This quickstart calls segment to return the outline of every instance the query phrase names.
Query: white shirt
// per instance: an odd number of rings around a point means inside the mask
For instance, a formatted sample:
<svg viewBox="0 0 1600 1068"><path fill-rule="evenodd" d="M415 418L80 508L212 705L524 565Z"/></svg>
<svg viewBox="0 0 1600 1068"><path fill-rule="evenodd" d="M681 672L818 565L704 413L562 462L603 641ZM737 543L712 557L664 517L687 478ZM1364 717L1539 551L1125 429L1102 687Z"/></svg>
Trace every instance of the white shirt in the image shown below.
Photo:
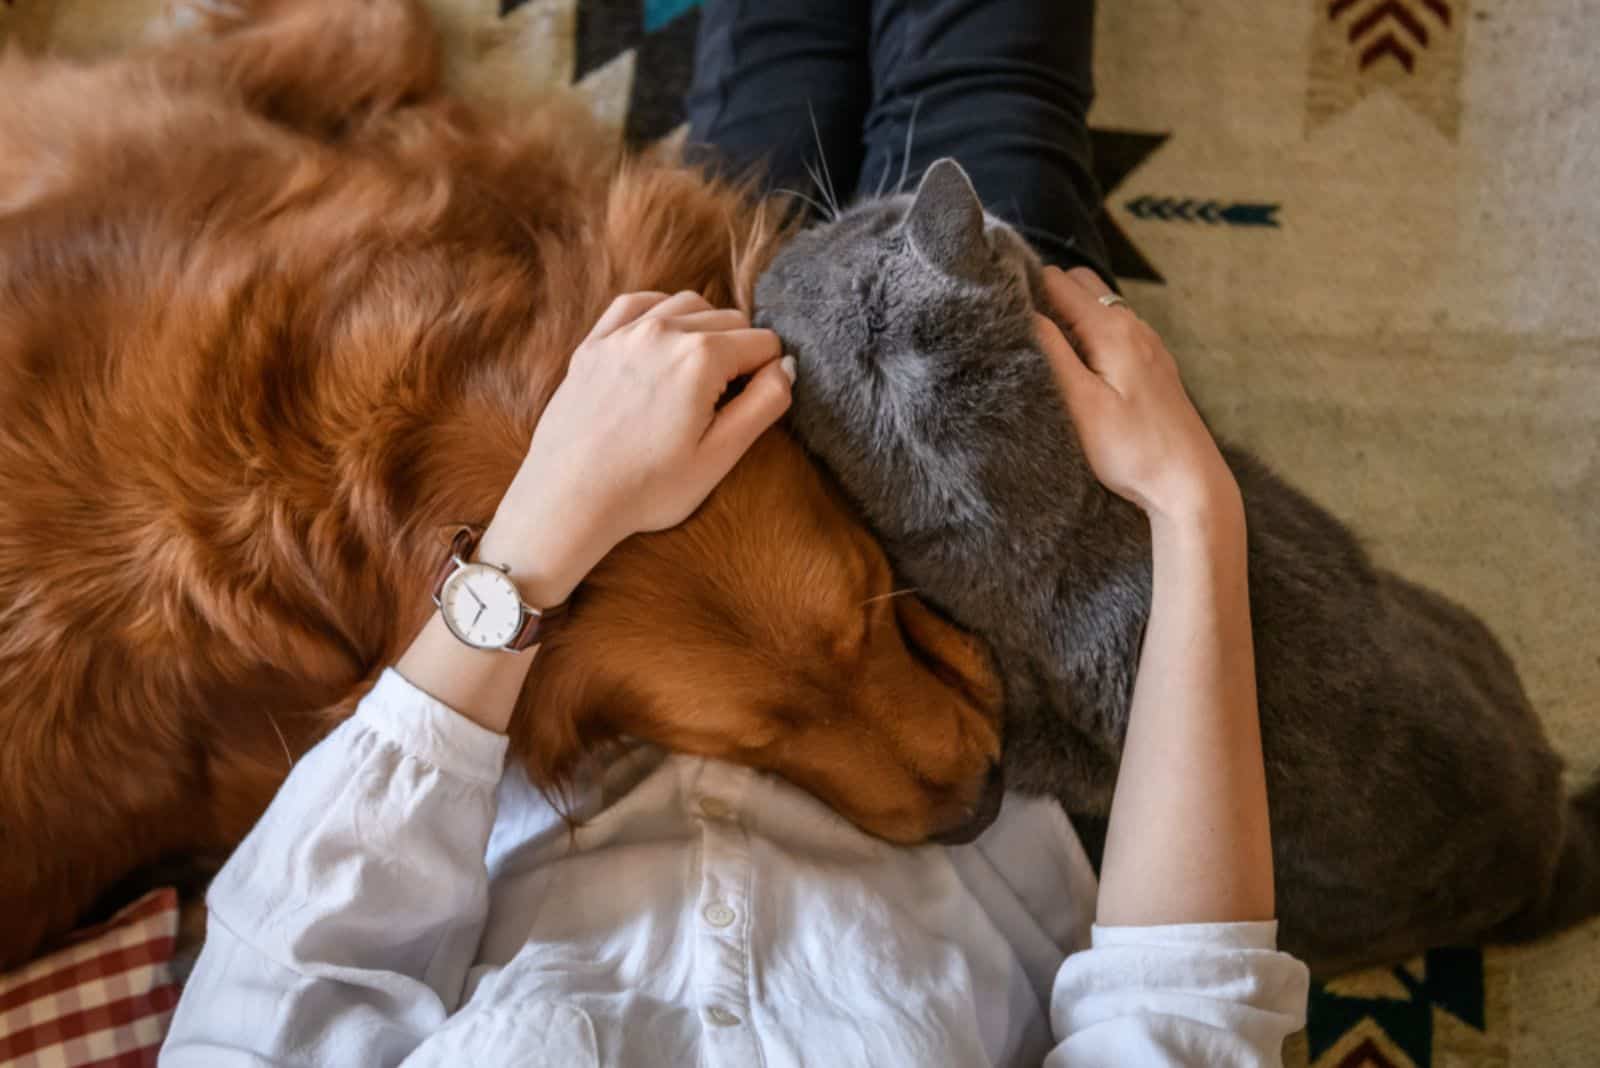
<svg viewBox="0 0 1600 1068"><path fill-rule="evenodd" d="M1309 976L1301 963L1275 949L1275 924L1092 929L1094 878L1070 826L1054 803L1009 796L997 822L971 846L899 848L865 835L809 795L769 775L640 746L601 774L573 807L583 822L573 832L516 767L505 768L506 741L435 701L389 671L350 719L307 755L210 889L208 936L159 1061L168 1068L279 1065L508 1065L747 1068L1029 1065L1280 1065L1283 1038L1303 1026Z"/></svg>

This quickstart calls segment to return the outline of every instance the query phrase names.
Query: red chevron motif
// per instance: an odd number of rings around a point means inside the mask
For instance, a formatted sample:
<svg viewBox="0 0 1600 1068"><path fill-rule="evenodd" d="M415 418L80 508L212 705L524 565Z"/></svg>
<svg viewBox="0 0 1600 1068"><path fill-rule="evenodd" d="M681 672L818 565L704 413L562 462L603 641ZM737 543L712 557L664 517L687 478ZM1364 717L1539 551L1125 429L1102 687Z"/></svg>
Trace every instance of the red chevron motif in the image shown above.
<svg viewBox="0 0 1600 1068"><path fill-rule="evenodd" d="M1338 1064L1338 1068L1395 1068L1394 1062L1388 1058L1371 1038L1366 1038Z"/></svg>
<svg viewBox="0 0 1600 1068"><path fill-rule="evenodd" d="M1384 55L1393 55L1404 68L1408 74L1414 72L1415 60L1413 53L1391 33L1386 33L1383 37L1363 51L1360 58L1360 67L1365 69Z"/></svg>
<svg viewBox="0 0 1600 1068"><path fill-rule="evenodd" d="M1352 46L1359 47L1359 67L1364 70L1385 56L1392 56L1408 74L1415 71L1417 53L1430 45L1429 28L1413 8L1426 8L1443 27L1452 25L1453 12L1447 0L1379 0L1351 22L1347 36ZM1328 0L1328 19L1336 21L1348 11L1360 8L1367 0Z"/></svg>

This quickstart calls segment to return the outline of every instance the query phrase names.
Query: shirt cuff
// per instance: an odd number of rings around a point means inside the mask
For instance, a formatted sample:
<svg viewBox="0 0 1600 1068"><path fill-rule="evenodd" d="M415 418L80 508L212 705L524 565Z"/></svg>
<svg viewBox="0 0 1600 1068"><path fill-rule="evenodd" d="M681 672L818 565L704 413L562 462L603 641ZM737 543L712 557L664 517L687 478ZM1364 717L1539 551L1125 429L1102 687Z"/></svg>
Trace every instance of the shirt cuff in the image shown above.
<svg viewBox="0 0 1600 1068"><path fill-rule="evenodd" d="M413 685L392 668L386 669L372 690L362 699L355 716L363 725L396 746L407 755L430 764L451 775L471 781L492 785L500 780L504 767L509 738L475 723Z"/></svg>
<svg viewBox="0 0 1600 1068"><path fill-rule="evenodd" d="M1092 931L1092 945L1096 948L1115 946L1168 947L1202 947L1223 949L1275 951L1277 947L1277 920L1225 923L1199 923L1145 926L1093 926Z"/></svg>

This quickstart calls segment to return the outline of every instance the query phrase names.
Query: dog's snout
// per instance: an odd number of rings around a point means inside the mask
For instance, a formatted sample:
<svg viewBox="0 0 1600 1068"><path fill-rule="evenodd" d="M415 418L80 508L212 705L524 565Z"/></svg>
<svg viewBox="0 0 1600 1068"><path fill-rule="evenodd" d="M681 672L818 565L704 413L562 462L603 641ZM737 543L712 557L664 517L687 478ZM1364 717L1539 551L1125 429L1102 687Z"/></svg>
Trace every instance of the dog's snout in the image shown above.
<svg viewBox="0 0 1600 1068"><path fill-rule="evenodd" d="M963 823L951 829L932 836L930 840L939 844L952 845L966 844L973 841L995 821L1001 809L1004 793L1004 778L1002 766L997 760L991 765L979 794L968 810L968 817Z"/></svg>

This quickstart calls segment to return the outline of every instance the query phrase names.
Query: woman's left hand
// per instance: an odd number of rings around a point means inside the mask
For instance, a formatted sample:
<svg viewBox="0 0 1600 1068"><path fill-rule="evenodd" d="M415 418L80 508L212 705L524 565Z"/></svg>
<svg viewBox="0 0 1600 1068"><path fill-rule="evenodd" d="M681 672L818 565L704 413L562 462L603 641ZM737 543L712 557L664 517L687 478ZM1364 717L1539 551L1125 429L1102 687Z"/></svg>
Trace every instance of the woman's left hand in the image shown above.
<svg viewBox="0 0 1600 1068"><path fill-rule="evenodd" d="M1064 272L1052 267L1045 270L1045 286L1054 311L1072 334L1071 342L1046 316L1036 316L1037 338L1053 367L1084 453L1099 480L1114 492L1140 506L1154 523L1191 518L1220 504L1237 511L1240 491L1217 445L1184 389L1176 362L1157 334L1127 308L1104 305L1113 292L1093 271L1081 267Z"/></svg>

